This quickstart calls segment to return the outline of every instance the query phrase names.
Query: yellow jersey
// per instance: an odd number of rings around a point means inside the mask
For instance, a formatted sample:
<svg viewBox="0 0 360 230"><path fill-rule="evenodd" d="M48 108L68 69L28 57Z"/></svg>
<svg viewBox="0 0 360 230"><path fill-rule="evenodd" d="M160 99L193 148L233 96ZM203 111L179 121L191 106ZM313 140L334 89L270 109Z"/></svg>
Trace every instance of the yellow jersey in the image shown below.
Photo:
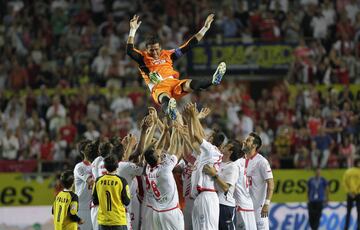
<svg viewBox="0 0 360 230"><path fill-rule="evenodd" d="M96 181L95 185L93 189L93 202L95 205L99 205L98 212L98 224L108 226L116 226L127 225L126 214L125 206L130 203L130 192L129 187L125 179L117 175L113 174L107 174L99 177Z"/></svg>
<svg viewBox="0 0 360 230"><path fill-rule="evenodd" d="M78 228L78 223L81 219L77 216L78 208L78 197L74 192L66 190L62 190L56 197L54 203L53 202L52 212L54 216L54 229L57 230L77 230Z"/></svg>
<svg viewBox="0 0 360 230"><path fill-rule="evenodd" d="M346 192L356 194L360 194L360 168L356 167L353 167L346 170L343 176L343 182Z"/></svg>

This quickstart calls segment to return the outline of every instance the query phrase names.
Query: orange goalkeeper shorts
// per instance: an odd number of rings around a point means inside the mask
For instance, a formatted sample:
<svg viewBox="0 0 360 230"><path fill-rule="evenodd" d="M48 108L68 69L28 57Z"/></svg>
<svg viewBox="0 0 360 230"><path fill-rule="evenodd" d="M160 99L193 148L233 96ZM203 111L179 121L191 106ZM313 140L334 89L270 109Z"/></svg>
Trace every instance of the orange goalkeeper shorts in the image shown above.
<svg viewBox="0 0 360 230"><path fill-rule="evenodd" d="M160 84L155 85L152 90L152 96L155 102L159 104L161 104L159 101L159 96L164 93L177 100L189 93L182 90L182 84L186 84L185 83L188 79L179 80L179 79L172 78L168 78L158 83Z"/></svg>

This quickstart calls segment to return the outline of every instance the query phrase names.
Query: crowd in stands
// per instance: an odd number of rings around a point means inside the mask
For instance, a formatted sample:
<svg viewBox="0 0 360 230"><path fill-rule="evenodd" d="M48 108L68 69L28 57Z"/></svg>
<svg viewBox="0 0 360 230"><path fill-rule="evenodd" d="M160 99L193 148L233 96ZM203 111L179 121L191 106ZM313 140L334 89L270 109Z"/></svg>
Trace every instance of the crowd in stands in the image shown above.
<svg viewBox="0 0 360 230"><path fill-rule="evenodd" d="M89 1L35 0L0 1L0 146L2 159L38 159L53 161L66 161L73 165L77 158L76 143L81 138L93 139L109 137L113 135L125 136L127 132L138 133L138 121L146 112L150 102L135 64L125 56L125 45L128 34L130 17L136 13L140 15L142 23L136 38L140 42L155 31L163 42L163 48L172 48L182 43L198 30L205 17L215 9L216 19L205 40L217 42L235 38L244 44L256 42L287 42L294 45L294 59L288 75L289 83L306 83L306 89L298 89L296 97L291 98L286 84L279 84L262 90L260 98L255 96L240 83L224 85L196 95L189 96L187 100L197 102L200 107L221 103L224 109L215 109L206 122L210 126L216 126L230 137L236 136L239 140L253 130L260 132L264 142L262 153L270 158L273 168L296 167L350 167L360 147L359 133L360 93L350 92L348 86L339 91L331 87L331 83L360 83L359 45L360 25L359 2L355 0L230 0L223 1L207 0L196 1L184 0L171 1L157 0L93 0ZM327 91L317 91L313 85L318 83L330 85ZM178 62L178 70L186 72L185 60Z"/></svg>
<svg viewBox="0 0 360 230"><path fill-rule="evenodd" d="M280 83L275 85L271 90L263 89L260 96L253 96L244 84L236 81L225 83L219 87L215 87L208 91L190 95L184 98L178 106L181 111L181 104L190 101L196 102L199 108L208 107L212 108L212 113L204 122L205 127L222 131L230 138L236 138L241 140L253 130L259 133L263 141L262 153L270 159L273 168L302 168L329 167L334 168L352 166L355 157L359 157L360 129L360 91L356 94L350 91L348 87L338 90L331 87L324 91L320 91L312 86L297 89L293 98L286 84ZM18 160L31 159L40 159L44 161L65 161L71 164L79 160L76 145L77 141L85 138L91 140L100 139L105 140L115 136L123 137L129 132L139 136L139 121L147 112L147 107L154 104L143 87L132 87L130 91L118 90L111 86L102 92L99 86L91 84L84 84L80 90L72 91L65 90L60 87L56 88L51 96L46 88L42 87L40 92L37 96L30 88L24 95L14 94L10 97L0 96L0 147L2 151L1 158ZM132 84L139 85L135 79ZM221 108L216 107L220 104Z"/></svg>

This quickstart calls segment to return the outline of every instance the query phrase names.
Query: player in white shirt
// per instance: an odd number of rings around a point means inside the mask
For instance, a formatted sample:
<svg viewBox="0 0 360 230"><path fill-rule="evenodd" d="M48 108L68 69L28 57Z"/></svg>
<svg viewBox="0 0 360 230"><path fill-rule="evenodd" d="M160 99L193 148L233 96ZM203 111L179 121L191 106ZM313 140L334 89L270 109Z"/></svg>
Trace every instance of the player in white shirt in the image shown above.
<svg viewBox="0 0 360 230"><path fill-rule="evenodd" d="M208 175L214 178L216 185L219 201L220 206L219 225L218 230L235 230L236 220L236 212L235 208L236 204L234 196L235 187L238 180L240 171L239 166L237 161L242 155L241 147L241 143L237 141L231 141L219 150L223 153L223 160L220 165L220 169L218 173L214 167L209 165L205 165L203 171Z"/></svg>
<svg viewBox="0 0 360 230"><path fill-rule="evenodd" d="M219 200L216 192L214 180L213 178L203 172L203 167L208 164L215 167L218 171L222 159L222 155L217 147L221 145L225 138L223 134L216 133L213 135L211 143L204 139L205 136L204 131L197 116L198 112L194 104L190 103L184 108L188 119L188 126L190 126L190 136L193 148L198 155L193 170L191 180L191 196L195 198L193 211L192 212L192 223L193 229L200 230L207 230L218 229L219 219Z"/></svg>
<svg viewBox="0 0 360 230"><path fill-rule="evenodd" d="M130 134L123 139L122 143L118 143L112 150L112 154L117 155L119 160L118 165L117 174L126 180L130 188L132 200L131 198L130 203L126 208L127 214L127 219L128 229L139 229L139 218L134 218L139 216L139 209L140 209L136 194L137 184L135 177L137 176L141 176L143 172L143 168L132 162L128 161L129 156L136 144L136 139L134 135ZM134 180L136 183L136 187L132 186Z"/></svg>
<svg viewBox="0 0 360 230"><path fill-rule="evenodd" d="M172 171L177 164L181 154L178 154L183 150L180 141L180 135L177 125L174 124L173 130L171 135L170 144L166 154L162 154L163 145L162 143L168 131L168 127L166 125L160 138L156 145L150 147L143 153L147 164L145 171L146 175L147 206L151 209L147 213L151 222L147 220L147 225L146 229L173 230L177 229L182 230L184 229L184 222L183 215L179 207L179 199L177 187Z"/></svg>
<svg viewBox="0 0 360 230"><path fill-rule="evenodd" d="M78 227L82 230L92 230L93 228L91 220L90 207L92 200L92 188L94 181L92 174L92 170L91 163L93 161L97 154L93 157L89 151L85 151L86 145L92 141L84 141L79 143L79 151L82 156L83 154L83 161L75 165L74 172L74 178L75 192L78 196L79 200L78 214L81 219L84 220L84 224Z"/></svg>
<svg viewBox="0 0 360 230"><path fill-rule="evenodd" d="M246 139L243 146L243 150L246 155L246 162L245 166L246 174L248 178L250 187L250 193L254 206L257 229L260 230L265 229L269 229L269 221L268 219L269 207L273 193L274 187L273 175L268 161L260 154L257 153L262 144L261 139L256 133L250 133Z"/></svg>
<svg viewBox="0 0 360 230"><path fill-rule="evenodd" d="M247 229L245 230L253 229L256 224L254 209L252 199L249 192L249 186L248 179L246 175L245 166L245 161L247 160L243 157L236 161L238 165L240 171L239 176L235 189L234 196L236 203L236 229L242 230ZM244 153L242 150L242 154L244 157Z"/></svg>

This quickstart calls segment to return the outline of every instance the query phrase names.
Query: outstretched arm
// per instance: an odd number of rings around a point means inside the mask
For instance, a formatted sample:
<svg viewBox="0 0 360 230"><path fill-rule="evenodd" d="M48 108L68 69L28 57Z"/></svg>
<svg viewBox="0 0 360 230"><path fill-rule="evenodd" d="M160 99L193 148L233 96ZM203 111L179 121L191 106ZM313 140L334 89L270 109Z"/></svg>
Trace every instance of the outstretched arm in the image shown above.
<svg viewBox="0 0 360 230"><path fill-rule="evenodd" d="M144 63L142 54L138 50L134 48L134 40L135 34L141 23L141 21L138 22L139 16L135 15L134 15L132 19L130 21L130 29L129 36L127 42L126 53L134 60L140 65L141 65Z"/></svg>
<svg viewBox="0 0 360 230"><path fill-rule="evenodd" d="M204 24L204 25L200 31L192 37L184 44L179 47L180 48L175 49L174 53L171 56L172 60L174 61L181 57L193 47L196 45L201 41L205 34L209 29L213 20L214 20L214 14L210 14L207 18Z"/></svg>

